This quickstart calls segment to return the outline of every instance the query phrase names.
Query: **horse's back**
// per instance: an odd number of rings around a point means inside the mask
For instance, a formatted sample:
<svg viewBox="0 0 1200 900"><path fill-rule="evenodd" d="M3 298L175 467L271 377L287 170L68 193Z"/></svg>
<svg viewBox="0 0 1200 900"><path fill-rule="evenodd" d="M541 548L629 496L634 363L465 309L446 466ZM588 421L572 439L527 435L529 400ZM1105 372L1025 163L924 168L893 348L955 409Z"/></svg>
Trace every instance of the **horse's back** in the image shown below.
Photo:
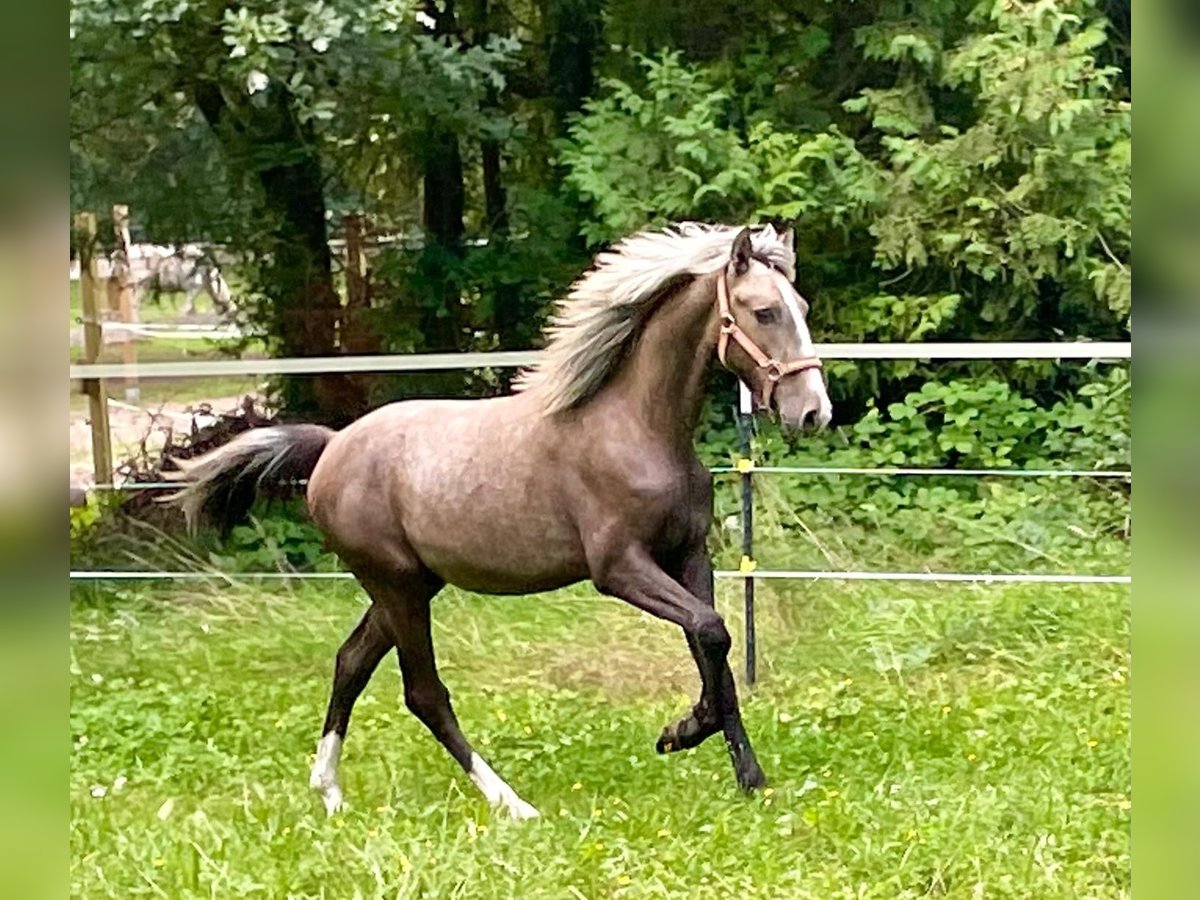
<svg viewBox="0 0 1200 900"><path fill-rule="evenodd" d="M553 475L555 447L545 419L524 397L517 396L480 400L406 400L380 408L347 427L330 442L310 480L309 501L314 518L344 555L416 560L448 582L473 590L520 594L550 588L587 577L580 540L558 482Z"/></svg>

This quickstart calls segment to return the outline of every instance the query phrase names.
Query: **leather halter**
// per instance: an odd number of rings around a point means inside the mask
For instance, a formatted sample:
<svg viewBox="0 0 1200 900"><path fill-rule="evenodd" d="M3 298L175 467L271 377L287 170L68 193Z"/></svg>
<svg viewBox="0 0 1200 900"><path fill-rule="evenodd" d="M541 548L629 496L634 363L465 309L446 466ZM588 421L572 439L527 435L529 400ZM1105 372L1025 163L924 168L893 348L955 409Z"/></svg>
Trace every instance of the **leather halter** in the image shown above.
<svg viewBox="0 0 1200 900"><path fill-rule="evenodd" d="M767 355L738 325L732 313L729 298L726 273L722 269L717 284L718 312L721 325L717 345L717 354L720 361L726 368L730 368L727 362L728 345L731 338L746 352L759 368L765 370L765 380L763 388L762 407L768 408L776 384L788 375L811 369L822 369L822 361L816 356L802 357L785 362L781 362Z"/></svg>

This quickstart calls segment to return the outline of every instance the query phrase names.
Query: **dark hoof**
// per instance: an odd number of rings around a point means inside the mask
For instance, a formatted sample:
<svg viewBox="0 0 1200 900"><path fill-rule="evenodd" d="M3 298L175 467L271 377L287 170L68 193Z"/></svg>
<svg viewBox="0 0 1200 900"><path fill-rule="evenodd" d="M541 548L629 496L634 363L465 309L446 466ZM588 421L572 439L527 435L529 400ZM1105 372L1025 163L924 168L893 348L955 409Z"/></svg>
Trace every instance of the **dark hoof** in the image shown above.
<svg viewBox="0 0 1200 900"><path fill-rule="evenodd" d="M740 788L748 793L767 787L767 780L763 772L756 762L737 770L737 780Z"/></svg>
<svg viewBox="0 0 1200 900"><path fill-rule="evenodd" d="M706 739L721 730L719 724L699 722L694 716L689 716L665 728L656 743L656 750L660 755L689 749L698 745Z"/></svg>

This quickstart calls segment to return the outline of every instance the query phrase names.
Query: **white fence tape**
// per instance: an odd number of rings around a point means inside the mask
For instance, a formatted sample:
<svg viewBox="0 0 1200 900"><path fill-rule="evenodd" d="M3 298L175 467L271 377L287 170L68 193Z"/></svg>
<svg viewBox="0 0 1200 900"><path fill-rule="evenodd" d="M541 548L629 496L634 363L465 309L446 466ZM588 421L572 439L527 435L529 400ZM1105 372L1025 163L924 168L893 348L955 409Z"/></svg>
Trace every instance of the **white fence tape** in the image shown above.
<svg viewBox="0 0 1200 900"><path fill-rule="evenodd" d="M483 368L509 368L529 365L538 359L540 352L527 350L477 353L450 353L215 360L185 360L169 362L135 363L71 364L70 379L109 378L198 377L229 375L316 374L358 372L432 371ZM967 343L892 343L858 344L831 343L817 345L817 352L826 360L919 360L1075 359L1086 360L1131 360L1131 342L1063 342L1031 343L971 342Z"/></svg>

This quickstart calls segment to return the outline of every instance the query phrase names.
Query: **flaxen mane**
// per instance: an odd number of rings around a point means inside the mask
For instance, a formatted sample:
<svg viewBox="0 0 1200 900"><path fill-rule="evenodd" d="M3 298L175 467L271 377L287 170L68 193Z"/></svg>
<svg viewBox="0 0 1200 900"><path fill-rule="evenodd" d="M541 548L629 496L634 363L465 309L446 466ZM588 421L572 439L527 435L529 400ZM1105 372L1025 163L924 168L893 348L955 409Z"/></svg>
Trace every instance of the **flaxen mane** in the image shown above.
<svg viewBox="0 0 1200 900"><path fill-rule="evenodd" d="M575 408L594 395L620 364L657 303L663 288L681 277L701 275L717 270L728 261L732 243L741 228L682 223L660 230L638 232L598 256L592 269L576 282L566 298L559 301L545 333L547 345L541 360L518 376L513 389L538 394L548 414ZM794 253L769 224L752 234L753 255L776 267L794 279Z"/></svg>

